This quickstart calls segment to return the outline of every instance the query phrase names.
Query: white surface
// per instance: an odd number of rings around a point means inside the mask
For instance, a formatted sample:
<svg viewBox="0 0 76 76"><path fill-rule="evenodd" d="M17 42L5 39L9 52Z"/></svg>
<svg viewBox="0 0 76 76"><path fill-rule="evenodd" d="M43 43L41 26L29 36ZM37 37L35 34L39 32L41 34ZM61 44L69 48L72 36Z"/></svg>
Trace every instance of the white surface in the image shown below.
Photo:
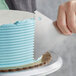
<svg viewBox="0 0 76 76"><path fill-rule="evenodd" d="M50 62L51 63L45 66L40 67L28 70L26 70L18 72L4 73L0 73L0 76L38 76L47 75L52 73L56 71L61 68L62 64L62 60L61 57L57 56L56 54L51 52L52 56L52 61Z"/></svg>

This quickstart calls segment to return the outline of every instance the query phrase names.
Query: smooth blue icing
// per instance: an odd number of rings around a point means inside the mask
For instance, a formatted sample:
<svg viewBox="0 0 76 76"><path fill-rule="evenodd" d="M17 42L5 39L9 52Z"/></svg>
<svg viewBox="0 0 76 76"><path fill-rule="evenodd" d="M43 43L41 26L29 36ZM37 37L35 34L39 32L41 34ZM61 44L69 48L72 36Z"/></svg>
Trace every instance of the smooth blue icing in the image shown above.
<svg viewBox="0 0 76 76"><path fill-rule="evenodd" d="M34 57L33 59L34 55L34 39L35 25L35 19L31 18L29 19L27 19L22 21L18 21L12 24L4 24L0 26L0 67L12 67L19 66L35 62Z"/></svg>

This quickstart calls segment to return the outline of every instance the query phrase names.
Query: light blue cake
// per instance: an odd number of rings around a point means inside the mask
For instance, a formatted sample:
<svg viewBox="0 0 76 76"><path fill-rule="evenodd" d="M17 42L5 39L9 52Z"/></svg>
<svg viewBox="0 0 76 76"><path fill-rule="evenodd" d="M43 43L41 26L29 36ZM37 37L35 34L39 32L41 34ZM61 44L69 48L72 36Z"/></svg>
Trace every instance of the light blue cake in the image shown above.
<svg viewBox="0 0 76 76"><path fill-rule="evenodd" d="M22 21L18 21L12 24L4 24L0 26L0 68L5 67L12 67L19 66L32 63L35 62L34 57L34 39L35 25L35 20L32 18L28 19Z"/></svg>

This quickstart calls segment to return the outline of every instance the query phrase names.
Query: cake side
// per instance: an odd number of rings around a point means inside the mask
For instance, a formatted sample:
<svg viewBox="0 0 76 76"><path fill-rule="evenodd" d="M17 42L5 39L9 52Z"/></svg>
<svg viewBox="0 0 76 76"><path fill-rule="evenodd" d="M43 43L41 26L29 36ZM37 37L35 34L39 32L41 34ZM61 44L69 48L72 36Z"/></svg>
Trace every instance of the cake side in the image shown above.
<svg viewBox="0 0 76 76"><path fill-rule="evenodd" d="M35 28L35 20L32 18L28 19L22 21L18 21L12 24L5 24L0 26L0 67L14 67L12 66L16 67L14 66L19 66L31 63L35 62L34 61L33 54L34 56L34 34L35 30L34 32Z"/></svg>

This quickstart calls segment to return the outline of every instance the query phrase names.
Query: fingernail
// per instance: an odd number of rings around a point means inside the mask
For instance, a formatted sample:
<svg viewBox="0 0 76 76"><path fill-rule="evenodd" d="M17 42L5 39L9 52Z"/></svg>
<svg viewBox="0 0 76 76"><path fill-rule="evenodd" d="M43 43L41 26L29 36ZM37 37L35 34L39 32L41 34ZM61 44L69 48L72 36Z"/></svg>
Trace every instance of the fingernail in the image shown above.
<svg viewBox="0 0 76 76"><path fill-rule="evenodd" d="M72 35L71 31L70 33L69 31L68 35Z"/></svg>
<svg viewBox="0 0 76 76"><path fill-rule="evenodd" d="M72 35L72 33L68 32L70 33L64 33L64 35Z"/></svg>

